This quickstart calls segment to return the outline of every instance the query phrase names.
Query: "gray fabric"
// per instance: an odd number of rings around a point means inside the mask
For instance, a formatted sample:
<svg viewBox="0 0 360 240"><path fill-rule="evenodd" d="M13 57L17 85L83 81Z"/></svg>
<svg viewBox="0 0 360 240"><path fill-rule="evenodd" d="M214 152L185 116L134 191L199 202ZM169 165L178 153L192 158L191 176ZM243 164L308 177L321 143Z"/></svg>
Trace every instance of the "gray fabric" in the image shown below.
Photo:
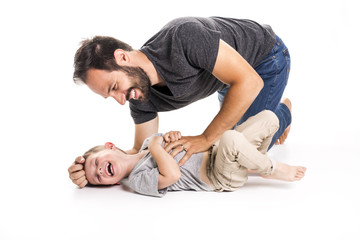
<svg viewBox="0 0 360 240"><path fill-rule="evenodd" d="M168 111L181 108L189 104L212 94L218 90L222 90L226 85L221 82L211 74L213 70L217 56L220 38L235 49L255 68L258 63L271 51L275 42L275 35L270 26L262 25L252 21L217 17L205 18L186 17L176 19L170 22L144 44L140 50L146 55L153 64L157 72L165 82L167 87L162 88L152 87L149 101L145 103L139 101L131 100L129 105L131 110L131 114L136 125L153 119L157 116L157 112Z"/></svg>
<svg viewBox="0 0 360 240"><path fill-rule="evenodd" d="M180 180L175 183L167 188L158 190L158 181L159 171L156 162L150 153L149 153L141 159L135 166L127 179L122 180L122 184L126 185L138 193L151 196L160 197L164 196L168 191L188 190L203 191L210 191L211 189L208 185L202 182L200 178L200 169L202 161L203 153L193 154L187 162L180 168L181 172L181 176ZM173 158L178 162L182 157L185 153L185 151L182 151ZM144 142L140 151L146 149L148 145L149 139L146 139Z"/></svg>

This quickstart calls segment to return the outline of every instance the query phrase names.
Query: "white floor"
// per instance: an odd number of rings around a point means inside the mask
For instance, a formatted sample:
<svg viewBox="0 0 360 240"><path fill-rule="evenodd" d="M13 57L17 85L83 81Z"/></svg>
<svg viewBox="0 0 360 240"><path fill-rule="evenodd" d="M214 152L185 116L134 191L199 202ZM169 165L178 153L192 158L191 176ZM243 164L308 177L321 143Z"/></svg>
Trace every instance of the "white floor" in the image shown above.
<svg viewBox="0 0 360 240"><path fill-rule="evenodd" d="M302 1L288 6L288 1L243 2L239 1L207 1L203 3L183 0L175 11L167 1L134 1L123 6L117 1L58 3L43 1L24 1L9 3L2 7L0 49L1 82L0 93L0 136L1 156L0 239L92 239L107 238L124 239L360 239L358 230L360 213L359 180L360 159L359 154L360 118L358 112L360 81L358 72L359 40L358 26L359 18L353 1ZM272 25L288 46L292 57L292 70L285 95L293 100L293 121L291 133L285 145L274 147L269 153L275 160L308 167L307 176L300 182L287 183L251 176L243 189L232 193L183 192L169 193L162 199L141 196L119 187L77 189L68 178L67 169L75 157L94 145L112 141L123 148L131 148L133 139L132 121L127 107L122 107L112 100L104 100L90 92L86 86L77 86L72 82L73 56L81 39L94 35L110 35L131 43L136 49L171 18L188 15L205 16L215 15L248 18ZM200 134L218 110L216 95L175 112L160 114L160 131L181 130L184 135Z"/></svg>

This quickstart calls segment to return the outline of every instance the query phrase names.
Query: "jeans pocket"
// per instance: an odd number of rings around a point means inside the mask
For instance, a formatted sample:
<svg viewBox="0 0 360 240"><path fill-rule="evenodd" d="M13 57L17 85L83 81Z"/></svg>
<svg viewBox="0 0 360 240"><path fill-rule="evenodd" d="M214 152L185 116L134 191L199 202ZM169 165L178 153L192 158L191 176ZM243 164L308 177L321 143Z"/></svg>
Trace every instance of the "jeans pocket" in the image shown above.
<svg viewBox="0 0 360 240"><path fill-rule="evenodd" d="M290 54L288 48L285 48L282 52L285 58L286 62L287 77L288 79L289 75L291 67L291 63Z"/></svg>
<svg viewBox="0 0 360 240"><path fill-rule="evenodd" d="M274 55L269 55L261 61L259 65L262 64L264 64L270 61L274 58Z"/></svg>

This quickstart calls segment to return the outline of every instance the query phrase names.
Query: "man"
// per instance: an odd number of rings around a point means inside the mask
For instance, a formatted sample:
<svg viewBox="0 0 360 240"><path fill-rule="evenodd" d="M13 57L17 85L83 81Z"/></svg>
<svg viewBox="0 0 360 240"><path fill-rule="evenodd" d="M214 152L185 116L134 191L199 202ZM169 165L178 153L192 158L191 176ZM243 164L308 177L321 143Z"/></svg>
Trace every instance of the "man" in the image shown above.
<svg viewBox="0 0 360 240"><path fill-rule="evenodd" d="M290 68L290 57L287 49L280 38L276 36L270 26L259 24L253 21L215 17L209 18L200 18L188 17L173 20L161 29L158 33L148 40L140 50L135 50L125 43L110 37L97 37L84 41L75 56L74 67L75 65L74 80L84 82L91 90L105 98L112 97L122 105L128 100L135 125L135 139L133 148L128 153L134 153L139 150L144 139L158 131L158 112L178 109L218 91L221 109L210 124L200 136L186 136L167 145L166 150L174 149L172 153L173 156L184 149L188 151L179 163L181 167L193 153L205 151L227 130L243 122L248 118L265 109L273 111L280 120L280 129L274 136L270 148L278 138L282 144L286 137L290 128L284 129L285 123L291 121L291 115L288 109L279 103L286 85ZM80 164L83 160L79 156L69 170L70 178L81 187L85 186L87 182ZM285 132L282 137L277 133Z"/></svg>

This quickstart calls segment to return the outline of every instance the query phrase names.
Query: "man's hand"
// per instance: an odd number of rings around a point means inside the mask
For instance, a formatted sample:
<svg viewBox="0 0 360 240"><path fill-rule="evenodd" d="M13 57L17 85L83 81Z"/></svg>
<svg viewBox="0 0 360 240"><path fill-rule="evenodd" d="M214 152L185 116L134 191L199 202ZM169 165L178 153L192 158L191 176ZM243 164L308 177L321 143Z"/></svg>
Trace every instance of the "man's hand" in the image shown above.
<svg viewBox="0 0 360 240"><path fill-rule="evenodd" d="M88 182L85 177L85 172L83 169L83 164L85 161L85 159L81 156L80 156L76 158L74 163L68 168L69 176L73 183L77 185L81 188L85 187Z"/></svg>
<svg viewBox="0 0 360 240"><path fill-rule="evenodd" d="M192 154L206 151L211 147L212 143L208 142L205 136L203 135L199 135L197 136L184 136L179 139L179 140L168 143L165 149L168 153L172 148L174 150L170 153L173 157L183 150L187 152L184 156L179 162L179 166L181 166L185 164Z"/></svg>

